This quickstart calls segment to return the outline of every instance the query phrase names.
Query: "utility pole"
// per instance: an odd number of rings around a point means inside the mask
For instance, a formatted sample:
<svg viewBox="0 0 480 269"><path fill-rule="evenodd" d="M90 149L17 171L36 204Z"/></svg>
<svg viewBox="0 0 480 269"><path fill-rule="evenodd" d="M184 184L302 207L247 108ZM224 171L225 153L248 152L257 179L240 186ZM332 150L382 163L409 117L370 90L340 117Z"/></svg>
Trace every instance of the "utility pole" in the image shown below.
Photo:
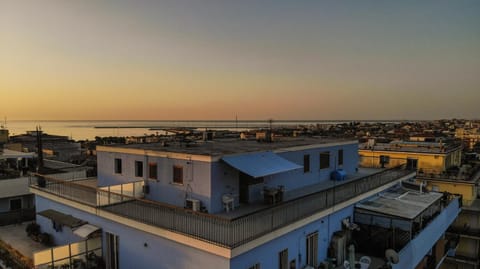
<svg viewBox="0 0 480 269"><path fill-rule="evenodd" d="M38 157L37 172L40 172L42 169L44 165L43 160L43 151L42 138L42 134L41 127L39 126L36 127L37 145L37 153Z"/></svg>

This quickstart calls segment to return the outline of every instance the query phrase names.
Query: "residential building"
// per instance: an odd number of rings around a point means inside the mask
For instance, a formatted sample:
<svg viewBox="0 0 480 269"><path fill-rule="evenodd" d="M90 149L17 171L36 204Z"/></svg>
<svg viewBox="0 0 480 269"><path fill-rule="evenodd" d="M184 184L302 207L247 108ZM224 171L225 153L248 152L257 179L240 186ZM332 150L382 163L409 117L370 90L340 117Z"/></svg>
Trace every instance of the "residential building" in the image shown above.
<svg viewBox="0 0 480 269"><path fill-rule="evenodd" d="M462 140L464 142L464 146L469 150L473 150L476 144L480 142L480 133L478 128L457 128L455 132L455 137Z"/></svg>
<svg viewBox="0 0 480 269"><path fill-rule="evenodd" d="M1 148L0 153L0 225L5 225L19 223L25 221L30 221L35 219L35 205L34 196L29 190L30 173L37 171L37 157L35 153L27 152L22 152ZM86 178L88 168L72 164L49 160L45 160L41 173L49 175L49 177L65 180L72 180L78 178Z"/></svg>
<svg viewBox="0 0 480 269"><path fill-rule="evenodd" d="M460 238L458 246L455 250L450 253L441 269L480 269L480 192L479 188L480 176L480 164L474 163L462 165L460 169L447 173L442 174L420 173L417 176L417 181L426 185L428 190L432 190L460 194L463 198L462 210L455 222L454 222L447 232L451 235L457 236Z"/></svg>
<svg viewBox="0 0 480 269"><path fill-rule="evenodd" d="M402 166L387 168L359 168L358 142L354 141L297 137L293 138L276 137L272 143L233 139L198 141L168 141L158 144L137 144L97 147L98 178L69 181L60 180L41 175L31 183L30 189L36 196L37 221L42 231L51 234L55 244L61 246L35 255L35 263L38 268L68 264L89 264L92 256L103 257L107 268L221 268L232 269L263 268L311 268L340 266L347 262L380 266L384 264L384 255L356 258L353 250L349 256L346 249L355 237L356 220L369 220L357 217L359 209L368 210L367 205L403 202L406 206L418 200L425 201L419 206L412 206L406 221L391 221L398 231L404 231L410 240L384 245L382 251L393 248L401 259L394 269L415 268L444 235L447 228L458 215L460 199L453 196L445 197L437 193L416 193L401 186L401 182L414 179L415 171L407 170ZM91 251L73 252L77 247L91 244ZM361 211L372 219L378 213ZM363 222L362 225L376 227L379 223ZM381 197L388 201L374 200Z"/></svg>
<svg viewBox="0 0 480 269"><path fill-rule="evenodd" d="M34 219L35 217L34 204L34 196L29 191L29 178L27 173L32 167L33 163L34 153L27 153L9 150L0 146L0 225L6 225Z"/></svg>
<svg viewBox="0 0 480 269"><path fill-rule="evenodd" d="M360 162L360 166L367 167L393 167L399 164L406 163L407 168L426 173L440 174L445 172L452 167L457 167L461 165L462 145L457 141L447 141L429 142L407 141L393 141L389 143L377 143L374 139L370 139L368 142L361 144L359 148Z"/></svg>
<svg viewBox="0 0 480 269"><path fill-rule="evenodd" d="M393 142L389 144L374 143L374 140L361 145L359 149L361 164L365 167L376 167L383 166L388 167L402 161L406 162L408 167L418 170L416 178L416 184L420 184L421 188L428 191L454 193L462 196L462 210L458 217L448 231L448 236L460 238L455 250L450 251L441 268L446 269L478 269L480 265L480 202L479 198L480 192L478 188L480 173L480 164L476 161L462 164L461 160L462 146L457 142L450 143L436 142Z"/></svg>
<svg viewBox="0 0 480 269"><path fill-rule="evenodd" d="M81 144L78 142L73 141L66 136L52 135L44 133L41 131L30 131L25 134L12 136L10 138L11 147L16 147L20 149L18 150L24 151L25 149L30 152L37 152L37 132L40 132L40 136L42 141L42 148L43 154L45 158L52 159L64 162L71 162L78 159L82 155Z"/></svg>

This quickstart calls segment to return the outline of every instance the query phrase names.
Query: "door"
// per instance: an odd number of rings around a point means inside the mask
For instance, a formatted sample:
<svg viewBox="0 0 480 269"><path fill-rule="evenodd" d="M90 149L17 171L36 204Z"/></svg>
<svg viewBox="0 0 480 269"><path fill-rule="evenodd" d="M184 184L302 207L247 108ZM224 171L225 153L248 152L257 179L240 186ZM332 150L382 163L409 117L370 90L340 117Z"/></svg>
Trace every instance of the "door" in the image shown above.
<svg viewBox="0 0 480 269"><path fill-rule="evenodd" d="M317 261L318 249L318 232L315 232L308 235L307 234L306 247L306 259L307 265L317 268L318 260Z"/></svg>
<svg viewBox="0 0 480 269"><path fill-rule="evenodd" d="M106 232L106 268L114 269L118 269L119 268L118 261L118 236L108 232Z"/></svg>
<svg viewBox="0 0 480 269"><path fill-rule="evenodd" d="M239 177L239 202L242 203L248 203L249 199L249 187L248 189L249 183L249 176L246 174L242 172L240 172Z"/></svg>
<svg viewBox="0 0 480 269"><path fill-rule="evenodd" d="M252 200L256 198L254 197L250 197L250 186L252 185L256 185L264 182L264 178L263 177L255 178L242 172L240 172L239 177L239 202L247 204L248 203Z"/></svg>

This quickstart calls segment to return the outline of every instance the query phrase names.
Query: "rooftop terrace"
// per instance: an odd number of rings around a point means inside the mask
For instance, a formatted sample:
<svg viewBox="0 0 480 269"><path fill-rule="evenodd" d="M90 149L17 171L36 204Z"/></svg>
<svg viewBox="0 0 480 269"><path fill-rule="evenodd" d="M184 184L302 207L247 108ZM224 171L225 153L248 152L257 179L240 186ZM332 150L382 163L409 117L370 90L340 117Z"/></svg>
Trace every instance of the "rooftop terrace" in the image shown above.
<svg viewBox="0 0 480 269"><path fill-rule="evenodd" d="M275 137L273 142L258 142L254 140L226 139L221 139L209 141L169 141L162 143L140 144L116 145L106 146L109 147L131 149L179 153L200 155L215 156L219 155L240 153L262 151L275 151L289 148L325 144L333 144L356 143L356 141L343 139L304 137L297 138L287 137ZM103 146L98 146L97 150L101 151Z"/></svg>
<svg viewBox="0 0 480 269"><path fill-rule="evenodd" d="M406 177L413 175L411 171L396 167L354 178L337 185L331 185L317 186L309 190L298 191L298 193L285 193L286 199L282 202L267 206L253 207L245 211L234 211L230 214L209 214L144 199L102 189L91 186L92 182L87 180L77 181L64 181L41 176L31 179L30 190L40 196L45 195L67 199L85 205L96 208L96 212L104 211L142 223L165 229L220 246L230 248L234 248L278 229L352 199L356 199L369 192ZM42 183L37 182L38 178L42 179Z"/></svg>
<svg viewBox="0 0 480 269"><path fill-rule="evenodd" d="M359 146L359 148L364 150L381 151L391 151L406 152L419 153L440 154L444 154L456 150L461 149L462 145L458 142L451 143L433 142L421 142L399 141L393 141L389 143L377 143L373 145L369 143L364 143Z"/></svg>

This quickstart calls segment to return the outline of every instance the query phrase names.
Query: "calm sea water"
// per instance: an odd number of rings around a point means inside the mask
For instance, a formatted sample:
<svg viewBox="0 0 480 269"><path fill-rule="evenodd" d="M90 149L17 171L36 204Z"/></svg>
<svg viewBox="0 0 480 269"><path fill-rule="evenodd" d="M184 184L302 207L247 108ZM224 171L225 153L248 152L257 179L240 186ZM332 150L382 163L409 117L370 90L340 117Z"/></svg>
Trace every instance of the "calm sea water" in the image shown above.
<svg viewBox="0 0 480 269"><path fill-rule="evenodd" d="M270 126L267 120L259 121L235 121L230 121L8 121L6 125L7 129L9 129L10 135L15 135L22 134L28 131L35 130L38 125L43 131L49 134L61 135L68 136L75 140L92 140L97 136L137 136L155 134L165 134L165 131L160 129L182 127L196 128L200 130L208 129L219 130L224 129L231 130L235 129L242 130L266 127ZM274 127L285 126L291 126L317 124L332 124L348 122L351 121L318 121L275 121L272 123Z"/></svg>

